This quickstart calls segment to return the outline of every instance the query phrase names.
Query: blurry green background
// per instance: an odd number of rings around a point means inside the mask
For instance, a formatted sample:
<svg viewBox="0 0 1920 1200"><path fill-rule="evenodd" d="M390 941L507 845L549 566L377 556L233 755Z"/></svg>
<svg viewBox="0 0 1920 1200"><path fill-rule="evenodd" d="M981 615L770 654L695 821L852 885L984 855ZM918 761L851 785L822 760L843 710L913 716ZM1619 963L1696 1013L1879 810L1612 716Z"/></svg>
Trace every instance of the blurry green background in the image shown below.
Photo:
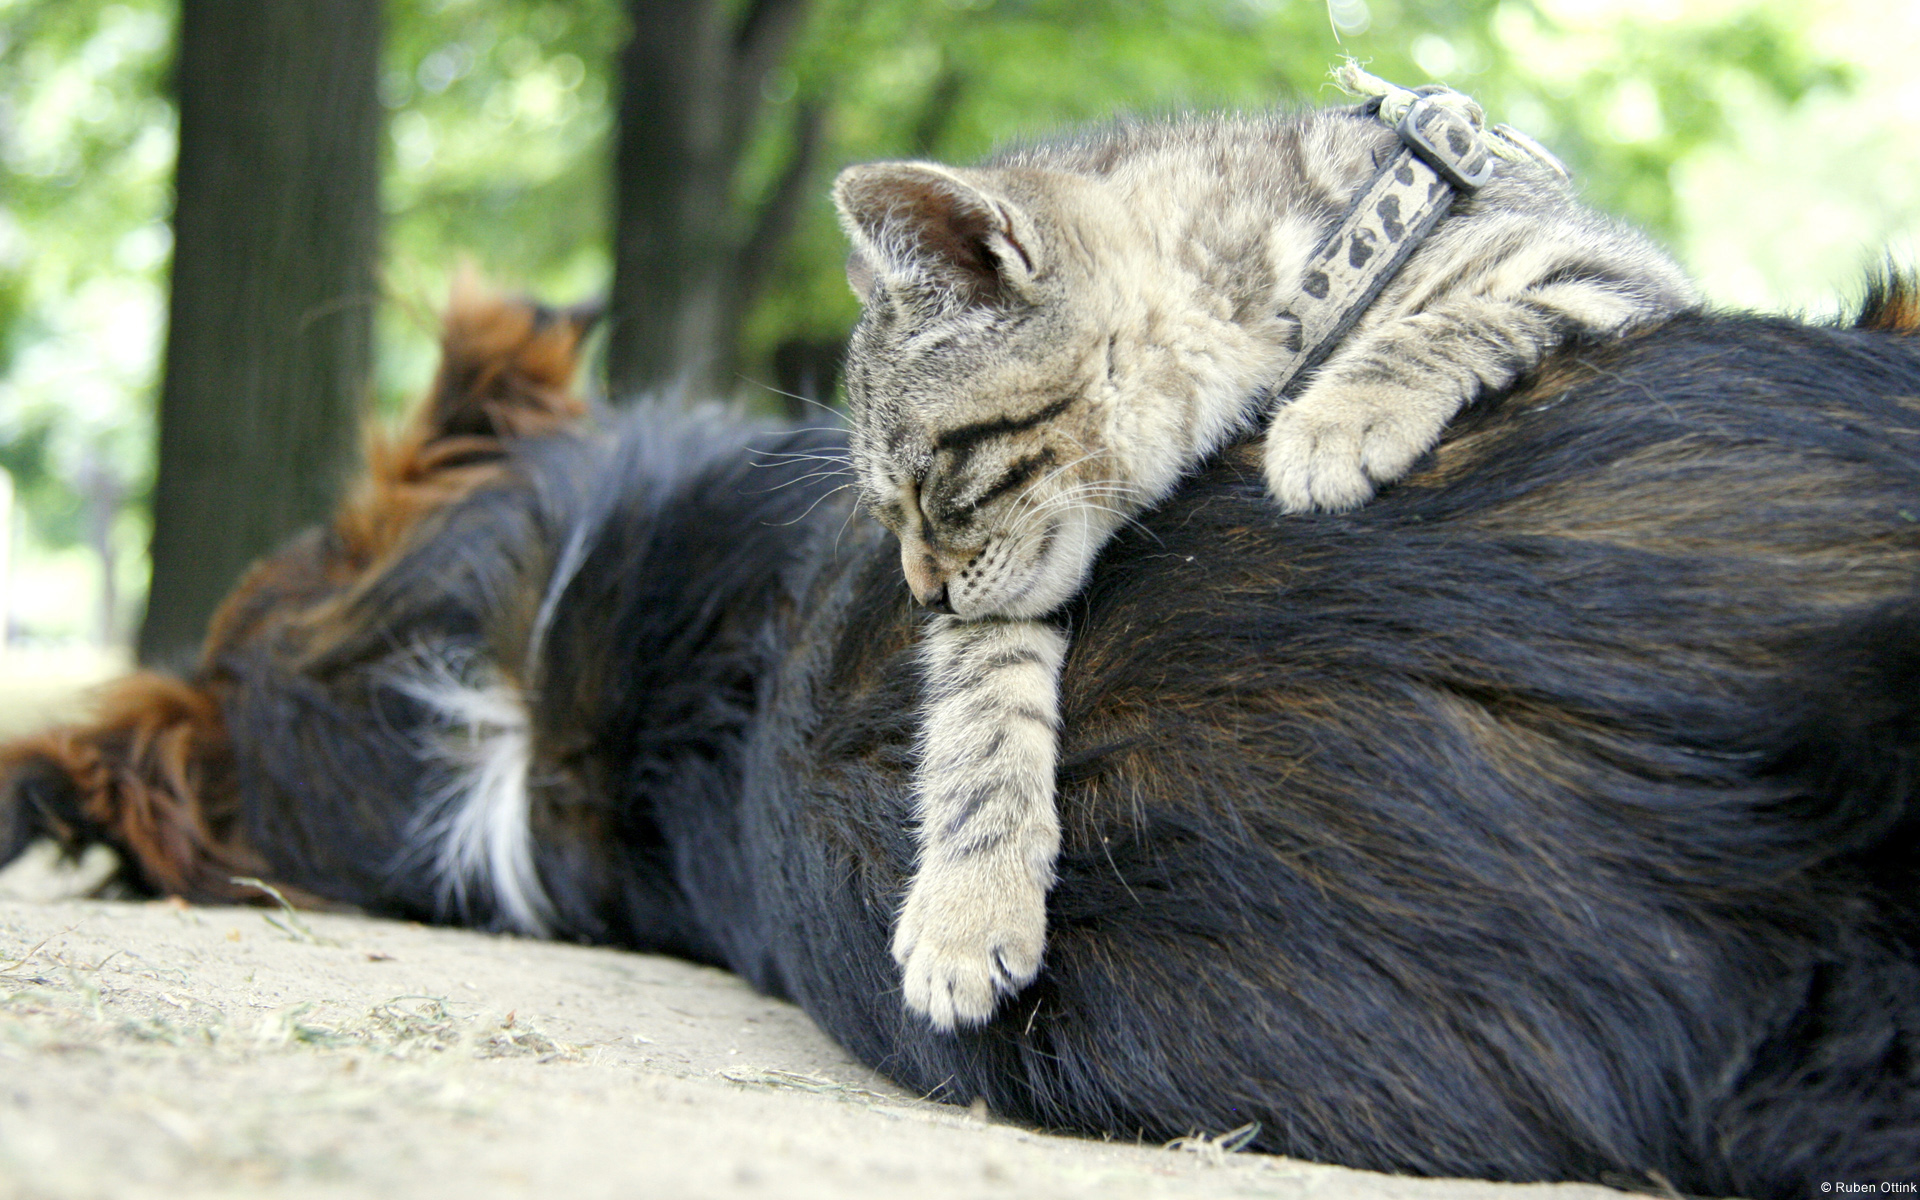
<svg viewBox="0 0 1920 1200"><path fill-rule="evenodd" d="M1832 313L1885 251L1909 263L1920 222L1920 6L1900 0L1004 0L817 0L795 49L763 86L762 136L739 179L740 204L751 205L784 163L788 105L817 104L826 114L826 145L809 203L747 325L737 385L742 403L774 406L767 357L782 340L841 338L857 314L842 277L843 247L824 194L833 169L849 160L922 154L966 162L1002 141L1113 113L1335 101L1324 74L1345 53L1402 83L1443 80L1476 94L1492 116L1533 133L1572 165L1589 201L1639 222L1669 243L1719 305ZM6 638L15 647L120 642L136 622L144 587L154 408L165 305L175 113L166 87L177 14L166 0L0 0L0 491L16 495L0 544ZM461 254L496 279L567 301L607 287L614 54L627 34L619 0L417 0L391 3L382 97L388 112L384 286L374 407L391 412L431 373L433 316Z"/></svg>

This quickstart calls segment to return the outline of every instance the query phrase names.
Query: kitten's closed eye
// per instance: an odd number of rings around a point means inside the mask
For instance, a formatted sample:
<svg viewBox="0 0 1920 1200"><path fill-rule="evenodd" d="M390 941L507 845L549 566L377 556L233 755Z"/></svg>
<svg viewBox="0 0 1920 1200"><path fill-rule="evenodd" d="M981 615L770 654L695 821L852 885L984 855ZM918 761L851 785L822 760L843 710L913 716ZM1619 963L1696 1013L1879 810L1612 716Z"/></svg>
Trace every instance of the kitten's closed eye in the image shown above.
<svg viewBox="0 0 1920 1200"><path fill-rule="evenodd" d="M1055 458L1050 447L1025 456L1012 463L998 479L988 486L973 503L974 508L983 507L1025 485L1034 479L1043 468L1052 464Z"/></svg>
<svg viewBox="0 0 1920 1200"><path fill-rule="evenodd" d="M1054 462L1054 454L1050 447L1019 457L992 476L990 466L979 463L971 474L990 479L987 483L969 495L970 488L964 484L953 489L956 495L940 504L929 514L937 524L964 527L972 524L982 512L1004 498L1012 496L1037 479L1043 470Z"/></svg>

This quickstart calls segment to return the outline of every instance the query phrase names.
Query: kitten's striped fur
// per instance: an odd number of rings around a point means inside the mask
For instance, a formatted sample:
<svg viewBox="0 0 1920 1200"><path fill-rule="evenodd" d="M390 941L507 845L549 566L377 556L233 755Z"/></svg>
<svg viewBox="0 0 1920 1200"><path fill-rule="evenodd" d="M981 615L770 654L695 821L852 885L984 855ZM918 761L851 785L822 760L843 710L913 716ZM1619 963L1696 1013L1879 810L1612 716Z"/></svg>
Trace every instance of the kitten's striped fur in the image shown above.
<svg viewBox="0 0 1920 1200"><path fill-rule="evenodd" d="M1463 404L1511 385L1566 340L1620 335L1696 303L1685 274L1643 236L1578 205L1560 177L1537 165L1502 163L1492 183L1458 203L1326 361L1275 414L1261 411L1258 399L1299 332L1286 312L1306 262L1399 142L1366 110L1338 110L1111 126L1063 143L1016 150L973 170L915 162L850 167L836 182L835 197L854 248L848 275L864 306L847 361L854 466L865 503L900 538L903 572L919 600L950 614L932 629L926 657L940 679L925 710L918 787L921 864L897 928L894 951L905 970L906 1003L944 1028L986 1020L1000 992L1016 991L1038 973L1054 844L1052 748L1037 745L1057 722L1057 671L1066 635L1043 619L1077 592L1105 540L1224 444L1268 419L1264 462L1269 487L1281 510L1354 507L1412 468Z"/></svg>

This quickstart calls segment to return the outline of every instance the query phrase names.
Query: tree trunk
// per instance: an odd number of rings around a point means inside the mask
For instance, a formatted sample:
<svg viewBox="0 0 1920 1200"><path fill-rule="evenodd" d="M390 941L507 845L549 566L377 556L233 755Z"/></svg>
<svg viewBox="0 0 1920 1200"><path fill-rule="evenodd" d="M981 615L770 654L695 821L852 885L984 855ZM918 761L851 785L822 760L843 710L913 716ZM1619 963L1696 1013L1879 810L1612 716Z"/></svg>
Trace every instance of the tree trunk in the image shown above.
<svg viewBox="0 0 1920 1200"><path fill-rule="evenodd" d="M616 398L679 385L704 394L728 387L741 322L766 275L767 261L785 239L813 164L820 131L819 113L810 104L796 104L788 167L753 213L742 213L735 197L736 172L763 110L762 83L789 46L804 14L805 0L754 0L743 9L725 0L628 0L633 35L620 56L619 140L616 154L614 276L609 308L608 374L610 391Z"/></svg>
<svg viewBox="0 0 1920 1200"><path fill-rule="evenodd" d="M328 511L354 450L359 416L369 396L382 116L376 93L381 37L380 0L183 0L176 74L179 136L171 295L160 410L158 470L154 494L153 583L137 650L144 663L178 662L195 650L215 606L251 559Z"/></svg>

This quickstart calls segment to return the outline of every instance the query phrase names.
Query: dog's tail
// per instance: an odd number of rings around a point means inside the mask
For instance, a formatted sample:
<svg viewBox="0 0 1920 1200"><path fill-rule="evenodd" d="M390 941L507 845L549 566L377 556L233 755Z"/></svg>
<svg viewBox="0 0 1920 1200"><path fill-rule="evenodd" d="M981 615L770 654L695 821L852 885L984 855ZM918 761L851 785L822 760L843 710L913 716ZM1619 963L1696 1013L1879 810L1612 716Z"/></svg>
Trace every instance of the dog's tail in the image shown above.
<svg viewBox="0 0 1920 1200"><path fill-rule="evenodd" d="M351 562L363 571L401 543L421 517L463 498L476 487L495 478L512 439L560 434L579 428L589 416L589 406L573 387L584 339L601 315L597 304L558 309L491 291L468 268L457 275L442 325L442 362L427 395L398 435L371 428L366 439L367 474L336 517L335 529Z"/></svg>
<svg viewBox="0 0 1920 1200"><path fill-rule="evenodd" d="M601 315L602 306L594 303L559 309L494 293L468 267L457 274L442 325L442 362L426 402L416 413L416 430L430 441L465 436L498 438L538 436L571 427L587 415L587 406L573 388L583 341Z"/></svg>
<svg viewBox="0 0 1920 1200"><path fill-rule="evenodd" d="M1876 271L1870 276L1864 301L1853 326L1857 329L1901 335L1920 334L1920 282L1912 272L1899 270L1890 264Z"/></svg>

